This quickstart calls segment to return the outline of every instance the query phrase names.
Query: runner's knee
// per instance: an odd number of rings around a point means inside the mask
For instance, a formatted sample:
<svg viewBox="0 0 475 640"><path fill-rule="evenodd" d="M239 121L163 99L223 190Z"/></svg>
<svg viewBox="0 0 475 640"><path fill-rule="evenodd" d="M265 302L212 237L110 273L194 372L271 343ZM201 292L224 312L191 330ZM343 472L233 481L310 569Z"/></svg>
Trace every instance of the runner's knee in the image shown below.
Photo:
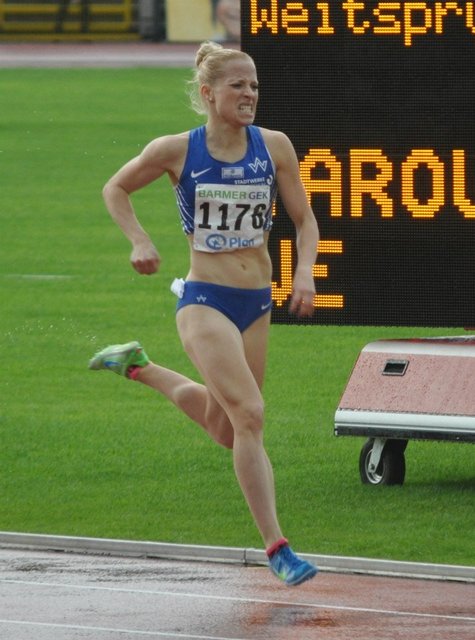
<svg viewBox="0 0 475 640"><path fill-rule="evenodd" d="M244 401L236 409L232 411L232 416L231 420L233 424L235 431L246 432L259 433L263 430L264 416L264 403L261 401L248 402Z"/></svg>

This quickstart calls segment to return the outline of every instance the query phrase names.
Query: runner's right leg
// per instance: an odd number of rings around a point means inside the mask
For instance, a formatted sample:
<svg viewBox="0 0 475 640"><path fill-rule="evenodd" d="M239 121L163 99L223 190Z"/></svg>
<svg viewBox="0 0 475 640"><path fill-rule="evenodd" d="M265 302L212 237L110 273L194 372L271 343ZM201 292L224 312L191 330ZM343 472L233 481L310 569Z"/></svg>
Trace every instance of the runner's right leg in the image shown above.
<svg viewBox="0 0 475 640"><path fill-rule="evenodd" d="M233 431L232 426L226 414L205 386L190 379L183 375L154 363L151 363L145 367L140 369L135 376L136 380L154 389L169 399L174 405L205 430L212 439L223 447L233 448Z"/></svg>
<svg viewBox="0 0 475 640"><path fill-rule="evenodd" d="M151 362L139 342L135 341L130 343L109 346L96 353L89 363L89 368L93 370L108 370L127 378L132 378L152 388L166 397L179 409L203 428L214 441L227 448L233 448L234 432L226 414L205 386L190 379L174 371Z"/></svg>

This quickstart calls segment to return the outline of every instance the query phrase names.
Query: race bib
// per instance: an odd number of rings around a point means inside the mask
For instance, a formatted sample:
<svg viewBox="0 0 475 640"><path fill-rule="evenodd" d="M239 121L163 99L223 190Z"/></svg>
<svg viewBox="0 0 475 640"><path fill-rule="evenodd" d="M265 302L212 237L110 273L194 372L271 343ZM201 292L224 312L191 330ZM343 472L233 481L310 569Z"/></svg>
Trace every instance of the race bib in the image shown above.
<svg viewBox="0 0 475 640"><path fill-rule="evenodd" d="M246 248L254 248L263 244L266 215L270 206L270 187L264 184L250 185L198 184L195 191L195 203L194 236L193 245L196 250L206 252L223 252Z"/></svg>

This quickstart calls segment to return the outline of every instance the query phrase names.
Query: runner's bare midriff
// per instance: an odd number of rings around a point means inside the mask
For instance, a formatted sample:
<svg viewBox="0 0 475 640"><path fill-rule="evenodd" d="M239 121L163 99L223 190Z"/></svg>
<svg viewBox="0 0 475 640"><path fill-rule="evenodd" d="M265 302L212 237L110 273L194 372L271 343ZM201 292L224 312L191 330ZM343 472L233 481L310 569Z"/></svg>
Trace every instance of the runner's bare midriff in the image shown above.
<svg viewBox="0 0 475 640"><path fill-rule="evenodd" d="M188 236L191 254L191 267L187 279L195 281L210 282L227 286L252 289L257 289L270 286L272 273L272 266L267 246L268 233L264 233L264 244L256 248L239 249L234 251L208 253L194 250L192 245L193 241L193 235Z"/></svg>

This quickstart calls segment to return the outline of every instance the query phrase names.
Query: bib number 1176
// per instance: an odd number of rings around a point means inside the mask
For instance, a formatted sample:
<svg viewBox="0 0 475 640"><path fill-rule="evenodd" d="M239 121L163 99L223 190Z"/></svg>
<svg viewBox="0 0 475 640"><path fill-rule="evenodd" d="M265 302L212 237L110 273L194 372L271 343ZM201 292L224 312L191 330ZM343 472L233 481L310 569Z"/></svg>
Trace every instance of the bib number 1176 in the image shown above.
<svg viewBox="0 0 475 640"><path fill-rule="evenodd" d="M222 203L214 213L210 216L210 202L202 202L199 207L202 213L202 220L197 226L202 229L214 229L218 231L241 231L244 218L249 213L251 218L251 224L253 229L261 229L264 225L264 215L268 206L263 203L258 204L254 206L238 203L231 205L227 203ZM213 222L218 223L214 228L210 222L211 217Z"/></svg>

